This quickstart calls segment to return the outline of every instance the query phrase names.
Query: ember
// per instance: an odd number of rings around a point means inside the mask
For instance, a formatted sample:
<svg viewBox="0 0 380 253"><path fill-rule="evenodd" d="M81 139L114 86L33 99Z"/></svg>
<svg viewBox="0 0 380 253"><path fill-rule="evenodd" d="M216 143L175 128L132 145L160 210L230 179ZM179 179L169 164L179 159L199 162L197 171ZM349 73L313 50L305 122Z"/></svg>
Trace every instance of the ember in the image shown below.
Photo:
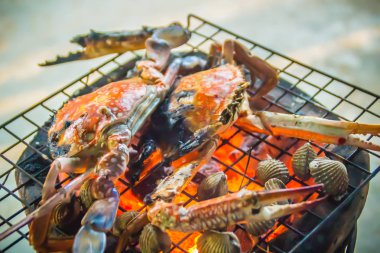
<svg viewBox="0 0 380 253"><path fill-rule="evenodd" d="M222 139L218 144L218 148L215 152L212 160L201 168L198 174L190 184L188 184L183 193L178 195L173 202L178 203L185 203L187 207L191 206L197 203L197 189L199 181L198 179L219 171L223 171L226 175L229 192L236 192L243 188L250 190L260 191L264 189L261 183L255 179L255 173L260 157L267 158L263 154L274 154L278 153L278 147L273 147L267 143L263 143L253 148L254 143L258 141L258 137L247 134L234 127L232 127L222 135ZM197 252L196 243L201 233L188 234L181 232L170 231L168 233L175 247L171 252ZM127 190L125 193L121 194L120 209L125 211L134 210L140 210L144 205L140 198L134 194L132 190ZM265 241L269 242L288 229L284 226L276 223L269 236L265 237ZM315 185L314 179L310 179L304 182L292 179L286 185L287 188L298 188L305 185ZM239 228L238 238L246 237L250 239L245 239L243 248L248 244L251 248L259 241L251 236ZM148 167L151 168L156 164L161 163L162 155L156 155L152 158L150 158ZM284 163L288 166L290 174L293 176L293 171L291 167L291 155L282 156ZM302 217L302 213L296 213L289 216L285 221L290 224L295 222L298 218ZM191 158L191 154L174 162L174 167L178 167ZM281 138L281 146L288 146L294 144L294 139ZM290 152L295 150L305 142L299 141L297 144L292 146ZM123 192L123 179L121 179L121 183L117 184L119 192ZM317 198L319 194L315 193L307 198L311 200ZM228 231L235 231L235 227L230 227ZM223 139L229 139L229 143L224 143ZM299 202L304 199L295 199L295 202ZM143 178L150 173L145 172ZM141 181L147 183L144 179Z"/></svg>

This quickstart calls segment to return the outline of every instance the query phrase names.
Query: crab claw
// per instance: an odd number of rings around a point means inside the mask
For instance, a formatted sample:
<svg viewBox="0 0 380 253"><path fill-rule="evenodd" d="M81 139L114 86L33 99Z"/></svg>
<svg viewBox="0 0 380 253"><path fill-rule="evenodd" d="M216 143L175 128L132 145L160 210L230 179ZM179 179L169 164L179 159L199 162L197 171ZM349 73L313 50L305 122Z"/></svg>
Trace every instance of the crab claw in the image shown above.
<svg viewBox="0 0 380 253"><path fill-rule="evenodd" d="M363 135L368 134L379 136L380 132L380 124L363 124L355 122L331 120L310 116L304 116L271 112L265 111L261 111L249 116L239 118L237 124L246 130L277 136L281 135L284 136L297 138L338 145L350 145L373 150L380 151L380 146L367 141L364 141L352 135L359 134Z"/></svg>
<svg viewBox="0 0 380 253"><path fill-rule="evenodd" d="M322 185L315 185L299 188L257 192L244 189L238 192L220 197L200 202L188 208L184 208L181 204L173 204L162 202L158 203L148 211L148 217L153 225L159 226L162 230L170 230L186 232L190 232L206 230L215 230L239 223L243 223L255 220L269 220L307 209L319 203L324 198L292 204L280 205L270 205L282 200L298 198L314 192L322 187Z"/></svg>
<svg viewBox="0 0 380 253"><path fill-rule="evenodd" d="M51 60L46 60L45 62L37 64L40 66L48 66L57 64L62 63L74 61L78 60L87 59L85 54L84 51L78 51L76 52L69 52L67 56L58 55L55 59Z"/></svg>
<svg viewBox="0 0 380 253"><path fill-rule="evenodd" d="M312 193L316 190L321 189L323 185L320 184L312 186L308 186L300 188L285 189L270 191L266 191L258 192L257 195L258 202L263 206L257 209L257 213L253 215L249 220L255 220L259 221L276 219L290 214L302 211L306 209L314 206L325 199L326 197L321 198L313 200L305 201L293 204L289 204L281 205L275 203L280 203L280 201L288 201L288 199L295 199Z"/></svg>
<svg viewBox="0 0 380 253"><path fill-rule="evenodd" d="M83 49L76 52L69 52L69 55L58 56L53 60L49 60L38 65L43 66L48 66L72 61L90 59L114 53L122 53L133 50L144 49L145 47L145 40L149 38L154 33L152 29L143 28L142 30L134 31L106 32L98 32L91 30L89 34L79 35L73 38L70 42L80 45Z"/></svg>
<svg viewBox="0 0 380 253"><path fill-rule="evenodd" d="M151 37L156 40L165 40L171 48L177 47L187 42L190 37L190 32L177 23L174 23L168 26L156 28L144 27L140 30L132 31L106 32L98 32L91 30L89 34L79 35L73 38L70 42L77 44L83 48L82 50L75 52L71 52L65 56L58 56L53 60L49 60L38 65L43 66L48 66L78 60L90 59L110 54L118 53L122 53L135 50L144 49L146 40Z"/></svg>

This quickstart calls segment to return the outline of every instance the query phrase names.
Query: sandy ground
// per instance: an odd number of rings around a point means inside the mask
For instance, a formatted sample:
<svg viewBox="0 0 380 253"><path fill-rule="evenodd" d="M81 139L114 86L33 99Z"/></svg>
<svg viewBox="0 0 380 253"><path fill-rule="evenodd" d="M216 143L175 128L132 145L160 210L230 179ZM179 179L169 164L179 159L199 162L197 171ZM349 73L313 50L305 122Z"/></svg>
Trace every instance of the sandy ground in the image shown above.
<svg viewBox="0 0 380 253"><path fill-rule="evenodd" d="M229 1L196 0L192 1L149 1L145 0L133 1L128 0L108 1L81 1L69 0L65 1L47 0L30 1L24 0L0 1L0 123L37 102L57 89L102 62L105 58L90 61L65 64L57 67L39 68L36 64L59 53L76 48L67 42L73 35L86 32L92 28L102 31L139 28L143 25L165 25L177 20L185 23L187 13L194 13L204 17L213 22L227 28L314 67L379 94L380 88L378 81L380 66L380 2L376 0L338 0L334 1L320 0L286 0L282 1L268 0L245 1L241 0ZM359 231L356 252L377 252L380 245L380 221L372 217L380 217L380 206L377 195L380 191L380 182L373 182L366 207L359 221Z"/></svg>

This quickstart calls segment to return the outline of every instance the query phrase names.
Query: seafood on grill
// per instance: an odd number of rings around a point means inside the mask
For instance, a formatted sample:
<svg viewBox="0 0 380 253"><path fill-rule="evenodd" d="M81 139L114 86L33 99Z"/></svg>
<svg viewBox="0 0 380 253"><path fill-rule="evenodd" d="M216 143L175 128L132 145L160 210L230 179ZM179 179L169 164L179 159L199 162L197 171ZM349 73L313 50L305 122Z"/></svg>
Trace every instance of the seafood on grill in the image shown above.
<svg viewBox="0 0 380 253"><path fill-rule="evenodd" d="M198 187L197 194L200 201L225 195L229 192L228 191L227 178L224 172L218 172L208 176L202 181Z"/></svg>
<svg viewBox="0 0 380 253"><path fill-rule="evenodd" d="M240 252L240 244L239 240L234 233L230 232L225 232L226 228L220 229L220 231L210 230L203 231L201 235L198 239L196 244L197 246L198 252L202 253L215 252ZM208 175L199 185L197 191L198 197L201 201L215 198L225 196L228 192L227 178L224 172L219 172Z"/></svg>
<svg viewBox="0 0 380 253"><path fill-rule="evenodd" d="M342 198L347 191L348 187L348 181L349 181L346 167L341 161L331 160L327 158L317 158L311 162L309 167L311 176L314 177L316 182L324 184L324 191L338 200Z"/></svg>
<svg viewBox="0 0 380 253"><path fill-rule="evenodd" d="M91 93L75 98L67 103L57 113L53 124L48 132L51 153L55 159L52 163L42 189L42 195L41 206L26 219L32 220L30 231L30 242L37 251L52 251L69 250L72 246L74 252L85 252L90 251L101 252L105 249L106 239L106 232L112 228L119 203L119 194L112 182L126 171L131 150L130 143L132 138L141 128L159 104L163 100L176 79L181 63L180 59L173 60L167 68L171 48L187 41L189 37L189 32L177 23L168 27L155 29L151 38L145 38L140 43L145 44L147 59L142 59L136 63L136 74L131 78L106 85ZM53 212L55 206L62 201L67 201L82 184L80 198L84 205L86 212L81 221L82 225L72 244L72 238L48 238L48 233L51 223L51 217L57 215ZM55 186L59 173L81 174L57 192ZM130 50L135 48L126 48Z"/></svg>
<svg viewBox="0 0 380 253"><path fill-rule="evenodd" d="M166 196L165 200L154 199L135 219L126 224L124 232L120 235L117 250L117 252L122 252L128 244L136 240L135 236L148 225L152 225L162 231L176 231L187 232L206 231L205 233L212 233L209 231L217 231L224 230L229 226L239 223L256 222L271 220L296 212L304 210L318 204L323 198L291 204L276 204L291 199L303 197L316 191L322 188L322 185L315 185L300 188L273 190L256 192L244 189L235 193L224 195L219 197L201 201L187 208L180 203L172 203L175 194L170 194ZM176 193L183 185L184 180L171 180L172 184L163 183L159 184L157 192L164 192L165 189ZM225 241L226 247L232 242ZM177 173L178 178L184 173Z"/></svg>
<svg viewBox="0 0 380 253"><path fill-rule="evenodd" d="M158 108L152 116L152 122L140 140L139 149L140 158L132 163L134 174L129 175L132 182L138 180L140 174L144 167L144 161L157 149L161 151L164 157L164 162L168 164L192 152L203 148L219 138L219 135L235 123L239 127L249 132L255 132L270 135L292 137L340 145L353 145L369 149L380 150L380 146L357 138L352 134L380 134L380 125L329 120L316 117L295 115L265 111L257 111L250 106L276 86L278 82L278 76L276 70L266 62L250 53L242 44L233 40L226 40L222 46L218 44L212 44L207 66L211 68L181 78L172 93ZM248 93L248 89L256 80L260 80L261 86L255 94ZM194 160L203 160L198 157Z"/></svg>
<svg viewBox="0 0 380 253"><path fill-rule="evenodd" d="M138 213L137 211L127 211L118 216L115 221L113 225L112 232L115 236L119 236L123 230L124 230L126 225L135 218L137 217Z"/></svg>
<svg viewBox="0 0 380 253"><path fill-rule="evenodd" d="M181 78L173 91L158 108L152 116L151 122L142 135L139 145L139 158L130 164L131 169L127 175L131 182L137 181L147 159L157 148L163 153L163 162L168 166L181 158L184 162L177 168L173 168L174 173L163 180L152 193L147 195L144 200L148 207L147 213L142 214L138 222L148 222L162 229L188 232L219 229L237 223L255 220L273 219L284 215L284 210L290 212L303 209L289 205L276 205L268 207L268 216L264 217L256 213L248 203L249 199L254 202L258 193L243 190L235 193L201 202L186 209L180 204L171 202L177 194L181 192L203 164L209 161L218 144L219 136L234 123L245 130L274 135L282 135L336 144L349 144L366 148L379 149L380 147L368 142L361 141L350 134L355 133L380 133L380 126L327 120L314 117L293 115L261 111L256 112L249 106L277 85L278 79L277 72L269 64L257 57L251 55L243 45L233 40L226 40L223 47L218 44L212 44L207 66L211 68ZM119 251L125 248L129 234L136 234L137 227L131 222L119 240ZM254 95L248 95L247 88L256 80L261 80L262 86ZM290 191L286 189L265 192L267 194Z"/></svg>
<svg viewBox="0 0 380 253"><path fill-rule="evenodd" d="M317 158L317 155L310 143L307 142L302 146L293 154L292 161L292 167L295 175L301 179L306 180L310 178L310 174L309 165L313 160Z"/></svg>
<svg viewBox="0 0 380 253"><path fill-rule="evenodd" d="M289 173L288 169L284 163L278 160L274 159L267 159L260 162L259 163L257 168L256 175L259 180L260 181L265 184L269 179L275 178L280 180L284 183L286 184L289 180Z"/></svg>
<svg viewBox="0 0 380 253"><path fill-rule="evenodd" d="M54 185L59 171L81 173L87 168L95 168L95 174L87 171L63 188L70 193L94 174L95 181L91 183L89 199L93 202L82 221L83 225L74 243L74 250L79 251L87 249L87 242L96 242L98 251L104 250L105 232L112 227L118 202L118 195L112 181L126 170L130 152L129 145L131 137L138 131L151 113L155 110L150 123L144 132L139 144L138 159L127 166L132 174L131 181L136 181L144 167L144 162L158 147L162 150L165 164L170 165L174 161L194 153L174 173L163 180L152 193L146 196L145 201L148 206L126 224L120 226L123 230L120 234L118 250L124 250L126 242L130 237L134 237L149 223L163 231L168 230L188 232L221 229L233 224L276 219L284 215L303 210L318 203L321 199L293 204L278 205L273 203L298 197L321 189L321 185L292 189L273 190L262 192L245 190L219 197L206 200L187 208L178 203L172 203L174 197L181 192L202 165L209 160L217 146L219 135L235 123L244 130L277 136L281 135L336 144L345 144L378 150L380 147L356 138L351 134L379 134L380 126L327 120L314 117L293 115L262 111L249 107L278 84L277 71L260 58L251 55L243 45L233 40L227 40L223 46L216 44L212 45L208 62L204 65L211 68L182 78L167 98L163 98L174 78L179 63L175 60L164 77L160 72L168 59L171 46L164 38L165 31L173 32L173 26L144 41L151 61L141 61L136 65L141 75L119 83L106 86L95 92L70 102L57 115L57 120L49 132L54 154L59 157L53 164L46 181L43 192L43 206L54 207L58 201L70 194L58 192L53 199L48 198L55 193ZM125 83L129 83L127 91L131 107L127 113L111 103L115 103L111 93L121 93L110 88ZM59 249L69 246L69 241L47 241L46 233L42 236L36 237L35 233L31 235L31 241L38 247L52 247ZM43 232L49 228L49 218L39 215L32 224L32 232L42 227ZM261 82L261 87L253 96L246 91L257 81ZM107 104L90 111L84 105L95 101ZM144 86L144 90L141 94L137 91L136 86ZM137 100L139 94L147 100ZM57 62L66 61L58 58Z"/></svg>
<svg viewBox="0 0 380 253"><path fill-rule="evenodd" d="M171 241L169 235L157 227L151 224L147 224L143 229L139 238L139 243L141 250L143 253L168 252L170 251L171 243Z"/></svg>

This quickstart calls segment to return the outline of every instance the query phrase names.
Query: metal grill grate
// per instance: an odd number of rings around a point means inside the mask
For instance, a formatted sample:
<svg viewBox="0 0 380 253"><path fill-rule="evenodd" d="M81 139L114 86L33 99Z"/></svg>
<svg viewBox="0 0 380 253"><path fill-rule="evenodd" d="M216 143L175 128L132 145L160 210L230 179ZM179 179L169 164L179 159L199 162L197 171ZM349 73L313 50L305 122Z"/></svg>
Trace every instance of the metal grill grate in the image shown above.
<svg viewBox="0 0 380 253"><path fill-rule="evenodd" d="M192 33L192 39L177 51L201 51L207 53L211 42L221 42L230 37L243 43L255 54L265 59L280 70L280 76L288 85L281 84L263 99L267 102L267 110L277 110L301 114L309 112L310 107L324 107L318 111L319 116L327 117L334 115L346 120L374 123L379 123L380 101L379 96L336 78L323 73L247 39L194 15L188 15L188 26ZM72 97L77 89L100 85L120 79L124 76L115 72L121 69L127 69L126 63L140 56L141 52L130 52L118 55L69 84L45 99L6 122L0 126L0 219L0 231L3 231L23 217L26 210L39 202L40 198L30 201L22 200L18 192L27 184L17 185L14 179L16 170L20 171L32 181L41 186L43 182L43 175L48 169L49 165L35 173L29 173L17 162L23 150L29 147L37 154L49 164L51 160L43 153L47 153L47 146L43 143L29 145L39 131L48 131L44 124L51 116L57 110L61 107L63 102ZM350 184L348 197L331 213L324 217L317 213L309 212L320 219L319 224L306 234L294 227L288 221L286 217L279 220L279 223L300 236L300 239L289 252L293 252L324 224L349 203L352 198L376 175L380 168L379 166L371 172L350 160L359 151L355 151L346 159L340 157L364 175L365 180L358 184ZM220 145L228 145L233 149L239 151L239 156L233 164L228 164L214 157L213 160L225 167L225 172L236 173L245 179L245 184L259 184L257 181L236 169L234 165L247 158L260 160L249 151L263 142L281 152L276 158L292 155L289 151L292 146L282 149L269 142L266 136L247 133L257 140L251 149L242 149L234 145L233 138L244 131L236 127L235 133L222 141ZM25 226L0 243L1 251L17 252L28 245L28 228ZM266 249L277 252L285 251L265 240L272 233L267 233L250 252L262 252ZM379 153L368 151L371 161L370 168L374 168L380 164L380 158ZM186 252L181 245L190 235L186 235L181 240L173 242L172 251ZM197 196L186 191L182 194L187 195L188 199L186 204L197 200ZM287 103L289 97L296 97L297 105L290 107ZM333 154L328 149L328 145L322 146L314 144L322 152ZM366 135L367 140L380 144L380 138ZM295 177L291 177L291 180L304 184ZM121 194L130 190L125 183L126 187ZM244 229L238 225L235 230ZM302 95L296 90L303 90Z"/></svg>

